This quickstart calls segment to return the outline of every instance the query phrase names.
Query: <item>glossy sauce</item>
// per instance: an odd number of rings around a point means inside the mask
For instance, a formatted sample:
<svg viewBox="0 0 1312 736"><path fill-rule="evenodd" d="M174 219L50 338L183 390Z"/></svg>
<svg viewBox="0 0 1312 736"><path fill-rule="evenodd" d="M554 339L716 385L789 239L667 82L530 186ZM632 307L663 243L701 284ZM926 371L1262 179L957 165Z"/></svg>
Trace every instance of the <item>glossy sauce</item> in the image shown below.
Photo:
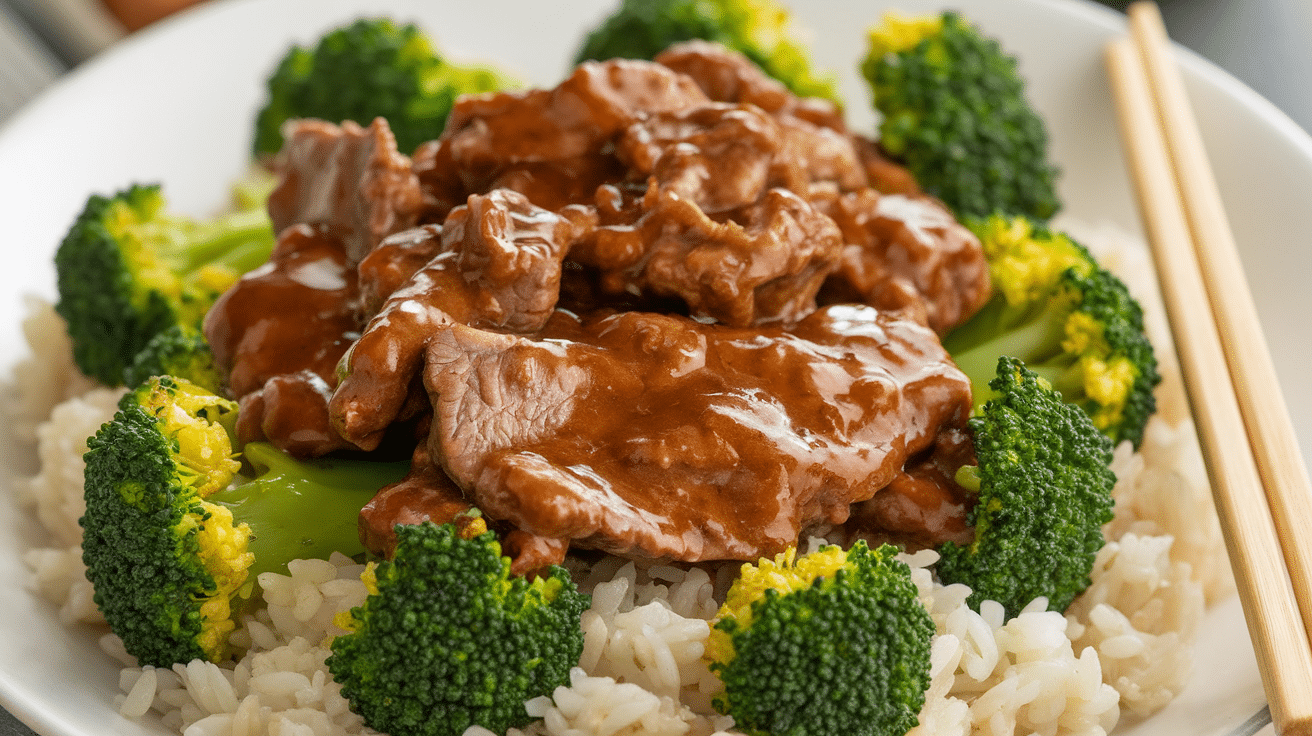
<svg viewBox="0 0 1312 736"><path fill-rule="evenodd" d="M262 387L269 378L307 370L334 384L337 361L358 336L356 270L348 260L342 242L324 228L301 225L283 231L269 262L248 274L218 300L205 319L204 330L219 366L229 372L229 388L237 399Z"/></svg>
<svg viewBox="0 0 1312 736"><path fill-rule="evenodd" d="M243 401L242 431L306 456L352 447L371 452L398 436L415 455L409 478L382 491L361 517L362 538L378 553L389 551L392 524L446 519L471 505L481 508L502 535L519 573L559 561L570 546L681 560L749 559L783 550L810 526L846 524L860 533L895 534L910 539L962 538L968 501L952 481L970 404L969 383L950 361L935 334L968 317L989 290L978 242L869 143L845 130L840 110L827 101L798 99L742 57L706 43L673 46L657 63L623 60L581 65L558 87L461 98L441 138L419 147L412 163L397 153L384 127L304 125L283 158L283 181L270 205L288 226L270 265L253 273L216 307L206 330ZM429 427L414 450L413 425Z"/></svg>
<svg viewBox="0 0 1312 736"><path fill-rule="evenodd" d="M850 504L872 497L899 474L907 458L929 447L945 425L962 426L970 409L969 383L945 355L933 333L909 321L888 318L867 307L842 306L815 312L791 330L733 328L662 315L625 313L578 318L559 312L534 339L453 326L430 343L424 382L436 407L429 451L484 512L533 534L617 553L688 560L749 559L783 550L810 524L845 522Z"/></svg>

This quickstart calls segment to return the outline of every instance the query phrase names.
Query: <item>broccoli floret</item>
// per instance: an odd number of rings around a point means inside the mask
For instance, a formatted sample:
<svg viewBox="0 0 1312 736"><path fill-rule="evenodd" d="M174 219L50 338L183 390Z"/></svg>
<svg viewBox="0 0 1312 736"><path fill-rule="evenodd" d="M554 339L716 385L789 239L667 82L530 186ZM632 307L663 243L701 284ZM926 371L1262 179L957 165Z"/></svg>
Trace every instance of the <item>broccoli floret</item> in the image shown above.
<svg viewBox="0 0 1312 736"><path fill-rule="evenodd" d="M717 709L734 717L736 726L750 734L805 736L829 735L900 736L916 725L930 679L930 643L936 627L920 601L908 567L894 558L897 550L888 544L872 551L860 540L847 551L832 545L797 559L795 550L743 567L715 621L705 655L726 689L714 702Z"/></svg>
<svg viewBox="0 0 1312 736"><path fill-rule="evenodd" d="M568 683L568 670L578 664L583 645L580 617L590 602L579 592L564 569L557 566L530 582L509 576L509 564L494 534L472 525L458 533L455 525L426 523L396 526L397 544L393 558L373 568L373 592L346 623L354 632L333 639L327 664L342 693L370 727L397 736L458 736L475 723L496 733L530 722L524 702Z"/></svg>
<svg viewBox="0 0 1312 736"><path fill-rule="evenodd" d="M177 324L199 330L205 313L223 291L232 285L243 273L267 261L275 242L270 223L262 207L245 209L204 222L167 213L165 199L158 185L134 185L112 196L91 196L55 255L59 299L55 309L66 320L77 366L85 374L109 386L120 385L125 369L153 336Z"/></svg>
<svg viewBox="0 0 1312 736"><path fill-rule="evenodd" d="M839 102L833 79L814 74L807 50L790 37L790 12L772 0L622 0L620 6L587 36L574 62L615 58L651 59L674 43L695 39L716 42L741 53L799 96L825 97Z"/></svg>
<svg viewBox="0 0 1312 736"><path fill-rule="evenodd" d="M992 385L995 395L970 422L978 466L967 466L957 473L957 481L979 495L966 520L974 526L975 540L965 547L948 541L941 546L937 573L944 583L964 583L973 590L968 602L976 610L984 599L1000 602L1010 619L1039 596L1047 597L1049 610L1062 611L1088 586L1095 557L1105 542L1100 526L1112 520L1114 475L1110 469L1112 444L1079 409L1064 402L1045 381L1014 358L1000 358Z"/></svg>
<svg viewBox="0 0 1312 736"><path fill-rule="evenodd" d="M1022 215L1044 222L1061 206L1055 190L1056 169L1047 159L1047 135L1044 123L1026 99L1024 82L1018 73L1015 59L955 13L945 12L941 16L906 18L890 13L869 34L869 51L860 68L871 88L874 104L882 118L879 129L880 143L887 153L907 166L923 189L941 199L964 221L998 213Z"/></svg>
<svg viewBox="0 0 1312 736"><path fill-rule="evenodd" d="M515 84L509 78L489 68L462 68L439 57L428 37L413 24L399 25L388 18L363 18L325 33L311 48L292 46L267 81L268 100L255 121L254 153L272 155L283 147L282 124L292 118L319 118L335 123L350 119L364 126L379 116L386 118L402 152L411 151L421 143L439 137L455 98L463 94L496 91Z"/></svg>
<svg viewBox="0 0 1312 736"><path fill-rule="evenodd" d="M272 169L258 162L254 162L246 173L232 185L232 196L235 210L262 210L266 208L269 197L279 182L279 177Z"/></svg>
<svg viewBox="0 0 1312 736"><path fill-rule="evenodd" d="M957 364L972 380L977 408L993 395L989 388L999 356L1017 357L1061 392L1064 399L1085 409L1097 427L1115 442L1128 440L1138 447L1147 421L1156 410L1154 391L1160 380L1155 354L1145 332L1142 309L1120 280L1099 265L1084 247L1063 234L1047 230L1021 218L993 217L975 226L989 264L994 295L979 312L944 338L944 344Z"/></svg>
<svg viewBox="0 0 1312 736"><path fill-rule="evenodd" d="M129 386L138 386L153 376L171 376L185 379L205 390L215 394L223 394L227 376L215 364L213 353L202 332L194 327L179 324L170 327L152 337L133 359L131 364L124 371L123 384Z"/></svg>
<svg viewBox="0 0 1312 736"><path fill-rule="evenodd" d="M198 658L219 661L227 655L227 635L234 629L236 613L255 596L255 576L264 571L282 570L291 559L329 556L334 550L350 555L363 554L357 531L358 513L380 487L403 477L406 465L348 461L298 462L267 444L251 443L244 448L245 461L254 468L254 479L242 483L241 463L233 452L229 432L238 406L179 378L156 376L123 397L116 415L87 442L83 557L99 608L128 651L142 664L165 666Z"/></svg>

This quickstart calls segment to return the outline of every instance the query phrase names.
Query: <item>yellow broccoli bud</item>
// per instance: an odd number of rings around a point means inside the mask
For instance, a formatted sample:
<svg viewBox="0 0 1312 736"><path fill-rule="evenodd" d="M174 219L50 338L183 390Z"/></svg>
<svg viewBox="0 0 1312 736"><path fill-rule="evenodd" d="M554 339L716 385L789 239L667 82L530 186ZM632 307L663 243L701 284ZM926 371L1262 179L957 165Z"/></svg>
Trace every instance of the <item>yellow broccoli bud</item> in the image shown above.
<svg viewBox="0 0 1312 736"><path fill-rule="evenodd" d="M195 488L198 495L205 497L227 486L240 469L240 464L234 457L231 440L223 425L214 420L220 415L236 412L238 404L212 394L185 380L177 379L169 383L155 382L150 385L148 394L141 398L141 406L162 423L161 432L176 442L178 469L183 481Z"/></svg>
<svg viewBox="0 0 1312 736"><path fill-rule="evenodd" d="M1004 218L995 214L976 229L989 265L993 287L1003 295L1009 305L1020 305L1035 301L1055 288L1064 272L1073 267L1080 276L1088 275L1093 266L1086 254L1067 237L1061 233L1035 232L1031 222L1024 218Z"/></svg>
<svg viewBox="0 0 1312 736"><path fill-rule="evenodd" d="M909 51L925 40L940 33L943 26L942 16L909 16L893 11L887 11L882 15L881 24L868 30L870 56L877 57Z"/></svg>
<svg viewBox="0 0 1312 736"><path fill-rule="evenodd" d="M810 587L816 579L830 577L847 563L846 551L836 546L827 546L818 551L798 558L796 547L790 547L773 559L763 558L756 564L744 563L739 577L732 585L724 603L713 622L726 618L735 618L743 627L750 626L752 618L751 605L764 597L767 589L784 594ZM730 635L724 631L713 627L706 648L706 659L724 663L732 661L734 654Z"/></svg>
<svg viewBox="0 0 1312 736"><path fill-rule="evenodd" d="M225 656L228 636L236 627L232 617L231 602L247 580L250 567L256 559L247 549L251 535L249 526L245 523L235 524L230 510L223 506L202 501L201 505L208 517L201 520L188 514L181 523L197 525L198 556L205 569L214 580L214 587L200 605L201 630L195 642L208 654L211 661L219 662Z"/></svg>

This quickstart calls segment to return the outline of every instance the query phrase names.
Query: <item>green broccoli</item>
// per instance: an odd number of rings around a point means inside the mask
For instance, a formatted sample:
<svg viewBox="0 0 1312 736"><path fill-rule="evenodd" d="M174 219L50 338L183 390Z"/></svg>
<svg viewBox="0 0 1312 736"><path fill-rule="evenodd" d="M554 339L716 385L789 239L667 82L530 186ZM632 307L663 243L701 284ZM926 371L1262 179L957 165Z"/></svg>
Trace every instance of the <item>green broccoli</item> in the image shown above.
<svg viewBox="0 0 1312 736"><path fill-rule="evenodd" d="M239 210L262 210L266 208L269 197L279 182L279 176L270 168L260 163L254 162L246 173L232 185L232 194L234 209Z"/></svg>
<svg viewBox="0 0 1312 736"><path fill-rule="evenodd" d="M388 18L363 18L325 33L312 48L291 47L267 81L268 99L256 118L254 153L272 156L282 148L282 124L292 118L319 118L335 123L350 119L364 126L380 115L387 119L401 151L410 152L422 142L439 137L454 101L460 94L490 92L514 85L511 79L489 68L461 68L439 57L428 37L413 24L399 25Z"/></svg>
<svg viewBox="0 0 1312 736"><path fill-rule="evenodd" d="M363 605L352 610L347 626L354 632L333 639L327 664L342 693L370 727L397 736L458 736L475 723L498 733L530 722L524 702L568 683L569 669L577 665L584 645L580 617L589 604L587 596L580 594L564 569L556 566L531 582L509 576L510 559L503 557L495 535L473 524L460 533L455 525L426 523L396 527L397 547L392 559L373 568L374 590Z"/></svg>
<svg viewBox="0 0 1312 736"><path fill-rule="evenodd" d="M946 584L963 583L973 589L968 603L977 610L983 599L1000 602L1010 619L1039 596L1047 597L1049 610L1062 611L1089 585L1094 558L1105 542L1100 526L1112 520L1114 475L1109 467L1113 446L1078 408L1065 403L1044 380L1014 358L1000 358L992 386L996 394L970 422L978 466L964 466L957 474L957 482L978 495L968 518L976 533L973 543L963 546L948 541L939 547L938 577Z"/></svg>
<svg viewBox="0 0 1312 736"><path fill-rule="evenodd" d="M906 165L924 190L944 201L964 222L999 212L1046 222L1060 207L1054 183L1058 171L1047 159L1047 134L1042 119L1029 105L1015 59L953 12L936 16L907 19L891 13L869 33L869 51L860 68L871 88L874 104L882 118L879 129L880 144L889 155Z"/></svg>
<svg viewBox="0 0 1312 736"><path fill-rule="evenodd" d="M930 643L936 627L919 598L908 567L895 559L896 549L888 544L872 551L860 540L847 550L832 545L797 559L795 550L744 567L716 618L705 655L726 689L714 702L717 709L734 717L736 727L752 735L791 736L900 736L916 725L930 680Z"/></svg>
<svg viewBox="0 0 1312 736"><path fill-rule="evenodd" d="M674 43L694 39L716 42L741 53L799 96L823 97L839 102L833 79L814 75L807 50L789 37L790 13L772 0L622 0L620 6L596 28L590 31L576 56L575 62L616 58L651 59Z"/></svg>
<svg viewBox="0 0 1312 736"><path fill-rule="evenodd" d="M223 388L226 384L226 376L215 363L213 353L202 332L192 326L176 324L153 336L133 358L131 363L124 371L123 384L129 386L139 386L152 376L170 376L183 378L213 394L224 394Z"/></svg>
<svg viewBox="0 0 1312 736"><path fill-rule="evenodd" d="M282 570L291 559L329 556L334 550L350 555L363 554L357 531L358 513L379 488L404 476L406 465L350 461L298 462L265 443L250 443L244 449L245 462L254 469L249 480L241 476L242 465L233 452L229 434L238 406L182 379L155 376L123 397L116 416L87 441L83 557L97 604L114 631L140 663L161 666L203 658L216 662L227 655L227 639L240 609L255 596L255 578L260 572Z"/></svg>
<svg viewBox="0 0 1312 736"><path fill-rule="evenodd" d="M972 379L977 409L992 395L988 387L1000 356L1017 357L1061 392L1065 400L1086 410L1096 426L1116 442L1128 440L1138 447L1147 421L1156 410L1154 390L1160 381L1155 354L1145 332L1142 310L1121 281L1099 265L1085 248L1063 234L1047 230L1021 218L992 217L976 225L989 265L993 289L991 300L969 320L946 335L943 343L959 367Z"/></svg>
<svg viewBox="0 0 1312 736"><path fill-rule="evenodd" d="M204 316L215 300L245 272L267 261L275 242L270 223L262 207L238 210L210 221L201 222L167 213L165 199L158 185L134 185L110 197L92 195L57 250L55 260L59 298L55 309L66 320L77 366L84 374L110 386L121 384L125 369L154 335L178 324L199 330Z"/></svg>

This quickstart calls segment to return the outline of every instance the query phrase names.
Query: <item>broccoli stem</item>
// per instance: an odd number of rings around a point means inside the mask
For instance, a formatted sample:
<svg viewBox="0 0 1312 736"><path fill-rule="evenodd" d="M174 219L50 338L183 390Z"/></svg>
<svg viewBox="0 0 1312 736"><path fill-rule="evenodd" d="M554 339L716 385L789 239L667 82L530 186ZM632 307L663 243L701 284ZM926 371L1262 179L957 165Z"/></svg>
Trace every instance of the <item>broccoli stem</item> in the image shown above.
<svg viewBox="0 0 1312 736"><path fill-rule="evenodd" d="M169 254L171 264L177 272L191 274L206 266L219 265L233 269L237 273L244 273L265 263L271 254L274 241L268 216L261 208L234 212L200 225L181 247Z"/></svg>
<svg viewBox="0 0 1312 736"><path fill-rule="evenodd" d="M288 561L304 558L327 559L334 550L353 557L365 553L358 535L358 516L361 509L380 488L401 479L407 471L408 463L385 463L334 459L310 461L295 460L266 443L248 443L242 453L259 475L249 482L213 494L205 500L231 508L235 522L248 524L252 535L248 549L256 558L250 569L252 578L263 572L284 572Z"/></svg>
<svg viewBox="0 0 1312 736"><path fill-rule="evenodd" d="M1012 357L1020 359L1029 367L1037 371L1039 367L1053 367L1064 370L1065 365L1057 365L1052 362L1062 355L1062 342L1065 336L1065 324L1067 313L1063 310L1044 310L1036 319L1018 328L997 333L991 338L958 352L950 351L956 364L972 381L977 390L987 385L995 375L999 357ZM976 396L976 405L983 402Z"/></svg>

